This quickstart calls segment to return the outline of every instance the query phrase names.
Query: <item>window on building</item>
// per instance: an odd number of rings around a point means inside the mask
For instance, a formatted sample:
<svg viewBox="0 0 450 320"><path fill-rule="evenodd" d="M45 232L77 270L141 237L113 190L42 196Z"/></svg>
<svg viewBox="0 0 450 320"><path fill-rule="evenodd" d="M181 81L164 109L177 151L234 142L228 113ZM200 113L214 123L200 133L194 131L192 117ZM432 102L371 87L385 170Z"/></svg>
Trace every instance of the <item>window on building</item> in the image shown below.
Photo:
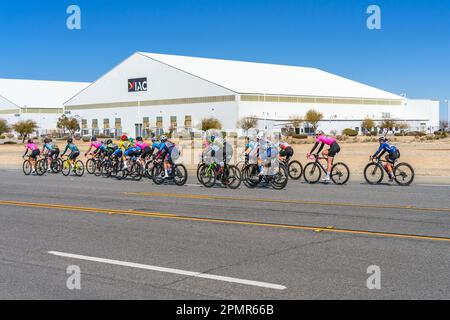
<svg viewBox="0 0 450 320"><path fill-rule="evenodd" d="M87 119L82 119L82 129L86 129L87 127Z"/></svg>
<svg viewBox="0 0 450 320"><path fill-rule="evenodd" d="M156 125L157 129L162 129L163 127L163 117L159 116L156 119Z"/></svg>
<svg viewBox="0 0 450 320"><path fill-rule="evenodd" d="M391 118L391 114L389 113L382 113L382 117L383 119L387 119Z"/></svg>
<svg viewBox="0 0 450 320"><path fill-rule="evenodd" d="M103 128L106 129L110 129L110 124L109 119L104 119L103 122Z"/></svg>
<svg viewBox="0 0 450 320"><path fill-rule="evenodd" d="M98 129L98 119L92 119L92 129Z"/></svg>
<svg viewBox="0 0 450 320"><path fill-rule="evenodd" d="M151 134L150 125L150 121L149 117L143 117L143 135L145 138L149 138Z"/></svg>
<svg viewBox="0 0 450 320"><path fill-rule="evenodd" d="M184 125L186 129L191 129L192 127L192 116L190 115L186 115L185 118Z"/></svg>
<svg viewBox="0 0 450 320"><path fill-rule="evenodd" d="M177 117L175 116L171 116L170 119L170 125L172 129L176 129L177 127Z"/></svg>
<svg viewBox="0 0 450 320"><path fill-rule="evenodd" d="M121 129L122 127L121 122L121 118L115 118L115 128L117 129Z"/></svg>

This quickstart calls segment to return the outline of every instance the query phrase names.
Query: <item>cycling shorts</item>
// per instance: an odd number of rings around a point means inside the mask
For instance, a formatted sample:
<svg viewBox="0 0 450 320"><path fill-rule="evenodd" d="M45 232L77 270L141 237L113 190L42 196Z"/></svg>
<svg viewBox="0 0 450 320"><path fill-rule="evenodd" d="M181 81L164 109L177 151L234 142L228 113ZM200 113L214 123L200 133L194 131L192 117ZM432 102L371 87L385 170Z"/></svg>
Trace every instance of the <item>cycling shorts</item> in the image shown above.
<svg viewBox="0 0 450 320"><path fill-rule="evenodd" d="M328 152L328 156L331 157L335 157L340 151L341 150L339 144L336 142L334 142L330 147L329 151Z"/></svg>

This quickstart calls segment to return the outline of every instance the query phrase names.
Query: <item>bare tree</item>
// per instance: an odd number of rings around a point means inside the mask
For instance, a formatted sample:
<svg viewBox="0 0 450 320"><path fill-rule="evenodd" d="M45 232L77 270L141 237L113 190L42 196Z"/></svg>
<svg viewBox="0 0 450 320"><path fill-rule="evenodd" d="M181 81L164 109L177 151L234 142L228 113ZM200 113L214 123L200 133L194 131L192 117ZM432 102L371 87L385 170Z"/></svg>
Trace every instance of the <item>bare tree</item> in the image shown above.
<svg viewBox="0 0 450 320"><path fill-rule="evenodd" d="M323 114L318 111L311 109L306 114L305 118L305 122L309 124L313 130L314 131L316 131L319 125L319 123L323 118Z"/></svg>

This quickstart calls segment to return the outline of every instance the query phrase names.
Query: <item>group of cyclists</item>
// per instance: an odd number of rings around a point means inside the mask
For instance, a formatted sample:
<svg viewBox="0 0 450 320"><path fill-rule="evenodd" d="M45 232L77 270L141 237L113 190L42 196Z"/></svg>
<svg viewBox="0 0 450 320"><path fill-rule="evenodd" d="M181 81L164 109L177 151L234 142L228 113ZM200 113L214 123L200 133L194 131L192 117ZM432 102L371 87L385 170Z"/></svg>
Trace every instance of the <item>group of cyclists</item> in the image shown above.
<svg viewBox="0 0 450 320"><path fill-rule="evenodd" d="M163 161L164 167L161 177L166 178L170 176L170 170L174 160L179 156L179 151L175 152L177 145L162 134L158 140L155 136L148 142L141 137L134 139L122 134L117 145L111 138L101 142L93 135L85 157L89 154L100 159L108 159L122 161L125 170L130 167L130 158L139 161L144 168L146 158L150 156ZM259 132L254 139L247 138L245 149L246 158L254 157L260 175L268 174L271 166L269 160L274 159L288 163L294 155L294 149L286 142L272 143L263 132ZM67 155L69 161L73 164L80 155L80 150L75 144L72 138L68 138L62 155L58 146L49 138L45 138L41 151L33 139L28 139L23 157L28 155L33 167L33 173L36 173L36 160L41 154L48 159L49 163L53 159ZM326 175L322 181L329 183L334 159L341 150L336 138L327 135L320 130L315 133L315 143L310 152L306 155L308 159L312 159L321 153L326 162ZM380 159L385 153L385 168L390 181L394 180L393 166L400 156L400 152L397 147L389 143L388 137L379 137L379 149L371 156L371 160ZM230 161L232 153L225 148L225 142L221 139L219 134L210 134L207 139L204 152L217 159L218 165L223 167L225 161ZM225 158L217 155L226 154ZM48 171L52 170L48 165Z"/></svg>

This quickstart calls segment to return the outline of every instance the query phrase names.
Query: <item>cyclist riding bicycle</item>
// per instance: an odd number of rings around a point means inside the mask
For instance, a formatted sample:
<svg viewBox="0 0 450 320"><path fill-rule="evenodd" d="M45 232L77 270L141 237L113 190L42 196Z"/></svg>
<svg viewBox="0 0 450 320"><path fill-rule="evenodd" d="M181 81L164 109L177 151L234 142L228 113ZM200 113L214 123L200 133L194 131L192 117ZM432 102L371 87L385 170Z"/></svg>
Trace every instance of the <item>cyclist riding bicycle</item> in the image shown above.
<svg viewBox="0 0 450 320"><path fill-rule="evenodd" d="M385 158L387 162L386 161L385 167L388 172L389 176L389 180L391 183L394 179L393 168L394 163L395 164L396 160L400 158L400 153L399 149L395 146L388 143L389 140L385 137L380 137L379 140L380 146L373 156L370 156L372 160L376 158L380 159L387 151L388 155Z"/></svg>
<svg viewBox="0 0 450 320"><path fill-rule="evenodd" d="M134 140L130 137L127 141L123 141L122 146L122 147L127 149L123 152L124 162L124 168L128 170L128 163L131 158L135 158L139 156L141 152L141 149L134 144Z"/></svg>
<svg viewBox="0 0 450 320"><path fill-rule="evenodd" d="M46 156L48 156L48 172L51 172L51 164L52 160L56 159L59 155L60 151L57 145L50 143L53 141L49 138L45 138L44 140L44 144L42 149L42 153Z"/></svg>
<svg viewBox="0 0 450 320"><path fill-rule="evenodd" d="M314 146L312 149L307 155L308 158L313 154L316 148L321 144L318 150L318 155L322 151L325 145L327 145L331 148L322 152L323 157L327 160L327 172L326 177L322 180L328 183L331 179L330 176L333 162L334 158L341 150L341 149L335 138L326 136L323 131L319 130L316 134L316 141Z"/></svg>
<svg viewBox="0 0 450 320"><path fill-rule="evenodd" d="M96 135L91 137L91 142L87 151L84 155L85 155L85 157L90 153L92 149L94 149L94 153L101 147L102 143L101 141L97 141Z"/></svg>
<svg viewBox="0 0 450 320"><path fill-rule="evenodd" d="M67 144L62 155L60 156L62 157L65 155L68 150L70 150L70 154L68 156L69 160L72 164L73 165L80 154L80 152L77 146L73 143L73 139L72 138L68 138L67 140Z"/></svg>
<svg viewBox="0 0 450 320"><path fill-rule="evenodd" d="M294 153L294 151L292 147L286 142L282 142L280 143L279 144L280 149L279 156L279 160L282 161L284 157L287 164L290 160L293 157Z"/></svg>
<svg viewBox="0 0 450 320"><path fill-rule="evenodd" d="M32 139L27 140L27 144L25 146L26 149L24 155L21 157L24 158L28 153L28 151L31 151L31 153L29 157L33 169L32 172L34 175L36 172L35 167L37 158L40 154L40 150L37 145L37 144L34 143Z"/></svg>
<svg viewBox="0 0 450 320"><path fill-rule="evenodd" d="M140 161L142 165L146 164L144 162L146 157L151 155L153 153L152 150L152 149L148 143L144 141L142 137L137 137L136 140L136 147L139 147L141 150L141 154Z"/></svg>
<svg viewBox="0 0 450 320"><path fill-rule="evenodd" d="M164 163L164 179L167 179L169 176L169 171L172 167L173 160L172 155L176 146L175 143L171 142L164 134L160 138L160 144L161 142L159 154L158 152L157 157L157 158L162 159L163 159Z"/></svg>

